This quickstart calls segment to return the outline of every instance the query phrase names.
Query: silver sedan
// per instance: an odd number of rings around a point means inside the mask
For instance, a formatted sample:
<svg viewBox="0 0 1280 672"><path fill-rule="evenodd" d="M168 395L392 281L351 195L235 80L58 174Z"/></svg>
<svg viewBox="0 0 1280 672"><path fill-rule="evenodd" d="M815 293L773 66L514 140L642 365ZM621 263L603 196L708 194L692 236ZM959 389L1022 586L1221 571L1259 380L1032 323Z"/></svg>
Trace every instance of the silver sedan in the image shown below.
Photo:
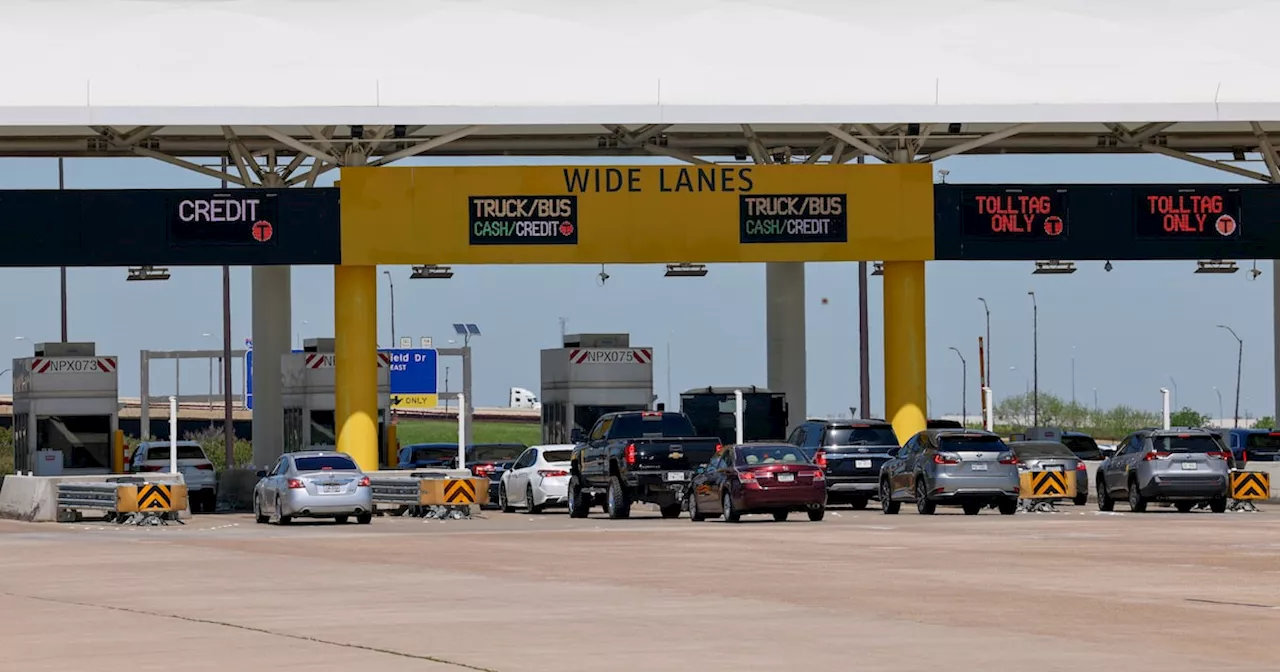
<svg viewBox="0 0 1280 672"><path fill-rule="evenodd" d="M260 479L254 490L254 510L256 523L263 524L274 521L280 524L288 524L295 518L331 518L343 524L353 515L359 524L370 524L373 515L372 490L369 477L364 474L350 456L336 452L302 452L283 455L270 472L259 472Z"/></svg>

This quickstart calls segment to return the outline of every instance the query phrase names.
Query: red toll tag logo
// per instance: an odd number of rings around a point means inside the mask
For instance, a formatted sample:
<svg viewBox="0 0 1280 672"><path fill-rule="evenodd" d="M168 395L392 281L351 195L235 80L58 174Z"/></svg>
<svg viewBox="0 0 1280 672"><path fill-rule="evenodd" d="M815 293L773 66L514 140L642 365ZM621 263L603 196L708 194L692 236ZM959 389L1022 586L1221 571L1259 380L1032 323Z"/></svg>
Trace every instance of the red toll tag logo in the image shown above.
<svg viewBox="0 0 1280 672"><path fill-rule="evenodd" d="M1224 237L1233 235L1236 232L1237 226L1236 220L1231 215L1223 214L1216 220L1215 227L1217 233Z"/></svg>
<svg viewBox="0 0 1280 672"><path fill-rule="evenodd" d="M1050 236L1057 236L1061 234L1063 230L1063 221L1059 216L1051 215L1046 218L1043 225L1045 233Z"/></svg>
<svg viewBox="0 0 1280 672"><path fill-rule="evenodd" d="M574 231L574 226L571 222L565 221L559 226L559 230L560 234L567 237L572 235Z"/></svg>
<svg viewBox="0 0 1280 672"><path fill-rule="evenodd" d="M255 222L252 228L252 233L255 240L259 242L267 242L273 237L273 227L267 220L260 220Z"/></svg>

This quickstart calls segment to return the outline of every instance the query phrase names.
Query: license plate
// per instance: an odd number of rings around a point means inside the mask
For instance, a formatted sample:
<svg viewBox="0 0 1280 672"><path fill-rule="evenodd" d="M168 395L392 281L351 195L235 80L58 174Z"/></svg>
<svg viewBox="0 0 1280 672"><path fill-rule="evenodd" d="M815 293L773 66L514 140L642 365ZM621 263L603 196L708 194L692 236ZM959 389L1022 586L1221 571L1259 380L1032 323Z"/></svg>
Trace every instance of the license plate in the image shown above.
<svg viewBox="0 0 1280 672"><path fill-rule="evenodd" d="M984 463L974 463L970 465L971 470L978 471L984 471L988 470L988 465Z"/></svg>
<svg viewBox="0 0 1280 672"><path fill-rule="evenodd" d="M328 494L337 493L341 492L341 486L337 485L322 485L322 493Z"/></svg>
<svg viewBox="0 0 1280 672"><path fill-rule="evenodd" d="M1045 471L1056 472L1063 472L1063 465L1046 465L1044 468Z"/></svg>
<svg viewBox="0 0 1280 672"><path fill-rule="evenodd" d="M1180 467L1184 470L1197 470L1197 463L1193 462L1182 462Z"/></svg>
<svg viewBox="0 0 1280 672"><path fill-rule="evenodd" d="M665 480L669 482L680 481L686 480L686 474L682 472L667 472L665 476Z"/></svg>
<svg viewBox="0 0 1280 672"><path fill-rule="evenodd" d="M795 479L795 473L778 473L777 476L777 480L784 483L787 482L793 482Z"/></svg>
<svg viewBox="0 0 1280 672"><path fill-rule="evenodd" d="M869 460L855 460L855 468L860 469L868 469L872 467L872 461L868 459Z"/></svg>

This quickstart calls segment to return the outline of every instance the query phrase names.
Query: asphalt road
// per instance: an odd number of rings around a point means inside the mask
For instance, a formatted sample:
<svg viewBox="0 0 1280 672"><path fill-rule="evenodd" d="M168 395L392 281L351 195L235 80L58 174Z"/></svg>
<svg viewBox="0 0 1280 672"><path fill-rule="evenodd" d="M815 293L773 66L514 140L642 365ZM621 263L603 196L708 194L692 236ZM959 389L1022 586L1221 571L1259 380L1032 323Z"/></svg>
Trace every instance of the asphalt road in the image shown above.
<svg viewBox="0 0 1280 672"><path fill-rule="evenodd" d="M631 671L672 669L939 670L1276 670L1280 661L1280 513L1106 514L1067 505L1061 513L966 517L946 509L934 517L831 510L823 523L749 518L739 525L661 519L645 513L626 521L570 520L562 512L531 516L486 512L483 519L444 522L379 518L371 526L316 524L263 527L242 515L199 516L182 527L122 528L91 524L0 524L0 668L30 672L90 668L132 670L318 669Z"/></svg>

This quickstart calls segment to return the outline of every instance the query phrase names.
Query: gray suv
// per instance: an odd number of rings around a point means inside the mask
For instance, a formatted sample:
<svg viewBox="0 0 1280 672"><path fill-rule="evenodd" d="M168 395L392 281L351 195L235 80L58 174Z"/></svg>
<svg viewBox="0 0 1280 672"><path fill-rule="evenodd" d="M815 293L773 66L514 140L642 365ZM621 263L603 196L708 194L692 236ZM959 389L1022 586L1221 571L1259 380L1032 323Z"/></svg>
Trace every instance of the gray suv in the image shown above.
<svg viewBox="0 0 1280 672"><path fill-rule="evenodd" d="M880 501L884 514L897 514L902 502L915 502L919 514L932 515L938 505L960 505L966 515L977 515L984 506L996 506L1003 515L1012 515L1016 512L1020 490L1020 478L1017 457L998 435L984 431L948 429L944 430L926 430L916 434L882 466L880 474Z"/></svg>
<svg viewBox="0 0 1280 672"><path fill-rule="evenodd" d="M1176 428L1169 430L1144 429L1129 435L1118 445L1114 455L1102 462L1097 471L1096 484L1098 508L1103 511L1112 511L1117 498L1127 499L1132 512L1144 512L1150 502L1172 502L1179 512L1189 512L1198 504L1207 503L1214 513L1225 512L1228 502L1228 486L1231 454L1212 431L1198 428Z"/></svg>

